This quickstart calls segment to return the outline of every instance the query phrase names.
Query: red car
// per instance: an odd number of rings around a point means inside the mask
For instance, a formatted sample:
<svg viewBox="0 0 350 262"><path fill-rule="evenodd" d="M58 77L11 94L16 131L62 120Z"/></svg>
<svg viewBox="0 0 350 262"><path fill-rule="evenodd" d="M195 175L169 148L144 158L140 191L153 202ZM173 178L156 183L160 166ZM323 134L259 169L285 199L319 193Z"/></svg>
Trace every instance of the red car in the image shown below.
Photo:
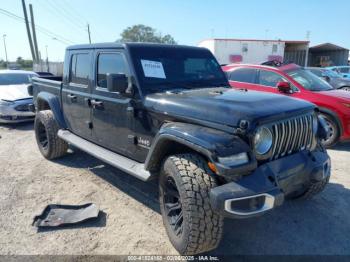
<svg viewBox="0 0 350 262"><path fill-rule="evenodd" d="M277 63L272 66L260 65L232 64L222 67L228 77L231 87L283 94L293 97L306 100L317 105L320 111L324 117L329 127L330 131L328 139L324 141L324 145L329 147L335 144L340 140L350 140L350 92L341 90L335 90L325 81L321 79L307 70L295 64L288 64L286 65Z"/></svg>

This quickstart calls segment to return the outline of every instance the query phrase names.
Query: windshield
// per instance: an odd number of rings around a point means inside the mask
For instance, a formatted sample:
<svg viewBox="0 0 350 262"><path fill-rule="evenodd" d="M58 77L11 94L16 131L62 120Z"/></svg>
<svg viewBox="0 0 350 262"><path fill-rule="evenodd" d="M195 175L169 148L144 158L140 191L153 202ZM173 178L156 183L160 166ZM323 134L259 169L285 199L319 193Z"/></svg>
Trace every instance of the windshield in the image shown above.
<svg viewBox="0 0 350 262"><path fill-rule="evenodd" d="M320 78L314 74L307 70L303 69L299 68L301 69L296 69L288 71L286 73L306 89L310 90L311 91L322 91L331 90L332 88L326 81Z"/></svg>
<svg viewBox="0 0 350 262"><path fill-rule="evenodd" d="M324 75L329 76L331 78L341 78L341 75L334 71L328 69L324 69L323 71Z"/></svg>
<svg viewBox="0 0 350 262"><path fill-rule="evenodd" d="M31 82L31 78L35 76L34 74L26 74L16 73L12 73L6 74L8 73L2 73L4 74L0 74L0 85L15 85L24 84L28 84Z"/></svg>
<svg viewBox="0 0 350 262"><path fill-rule="evenodd" d="M220 66L209 50L201 49L177 47L172 46L166 47L149 46L143 47L134 47L130 46L130 51L142 90L146 93L158 92L166 90L183 88L187 89L209 87L228 86L228 81Z"/></svg>

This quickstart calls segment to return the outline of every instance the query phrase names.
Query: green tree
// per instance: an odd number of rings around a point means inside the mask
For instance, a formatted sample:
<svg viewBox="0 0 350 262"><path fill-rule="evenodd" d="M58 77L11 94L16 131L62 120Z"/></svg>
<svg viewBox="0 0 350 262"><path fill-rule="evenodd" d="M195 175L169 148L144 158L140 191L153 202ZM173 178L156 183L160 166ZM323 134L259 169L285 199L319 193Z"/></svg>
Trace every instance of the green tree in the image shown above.
<svg viewBox="0 0 350 262"><path fill-rule="evenodd" d="M16 59L16 63L22 67L20 68L32 68L33 66L33 61L31 60L26 60L21 57L19 57Z"/></svg>
<svg viewBox="0 0 350 262"><path fill-rule="evenodd" d="M127 28L121 33L121 38L118 42L141 42L160 43L173 44L177 44L173 37L171 35L167 34L163 36L161 33L157 32L157 30L151 27L140 24L139 25L135 25Z"/></svg>

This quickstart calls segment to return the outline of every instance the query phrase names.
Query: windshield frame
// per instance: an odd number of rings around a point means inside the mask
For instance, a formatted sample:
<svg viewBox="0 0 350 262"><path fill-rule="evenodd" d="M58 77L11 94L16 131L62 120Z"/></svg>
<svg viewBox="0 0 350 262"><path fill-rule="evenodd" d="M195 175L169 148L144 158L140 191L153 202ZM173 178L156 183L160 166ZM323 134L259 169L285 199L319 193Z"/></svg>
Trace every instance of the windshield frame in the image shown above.
<svg viewBox="0 0 350 262"><path fill-rule="evenodd" d="M304 68L295 68L287 70L285 72L290 78L301 86L305 89L309 91L319 92L320 91L328 91L333 90L333 87L327 82L313 73L309 70ZM293 73L297 73L312 86L307 86L306 83L300 82L293 74ZM324 86L321 89L320 86ZM302 72L302 74L298 73ZM311 79L311 83L309 82ZM315 84L316 82L316 86L315 88ZM306 78L304 77L307 76Z"/></svg>
<svg viewBox="0 0 350 262"><path fill-rule="evenodd" d="M134 46L128 46L129 52L129 58L134 70L133 70L135 74L142 97L153 93L161 93L169 91L182 89L187 90L205 88L221 87L225 86L229 89L229 83L225 74L216 59L209 50L203 48L180 46L150 45L138 46ZM203 56L203 58L207 58L211 60L216 67L217 71L213 71L220 76L212 79L205 79L198 81L198 79L188 80L180 80L172 81L177 77L171 78L161 79L149 81L144 80L150 78L145 76L141 63L141 60L148 60L158 62L157 58L162 57L159 55L163 53L166 59L170 52L173 52L169 55L179 54L186 58L186 54L198 54ZM155 54L150 54L150 52L155 52ZM194 57L188 56L189 59ZM166 71L165 67L163 71Z"/></svg>

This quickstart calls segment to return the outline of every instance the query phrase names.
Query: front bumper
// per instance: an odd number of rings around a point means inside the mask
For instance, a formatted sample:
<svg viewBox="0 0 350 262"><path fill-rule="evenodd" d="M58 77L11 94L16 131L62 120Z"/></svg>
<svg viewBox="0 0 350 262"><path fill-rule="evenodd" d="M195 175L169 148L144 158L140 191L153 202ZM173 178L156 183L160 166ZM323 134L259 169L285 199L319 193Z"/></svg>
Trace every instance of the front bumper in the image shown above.
<svg viewBox="0 0 350 262"><path fill-rule="evenodd" d="M8 105L0 105L0 123L18 123L22 122L33 121L35 116L35 113L31 112L30 109L30 104L32 104L33 100L31 99L24 99L26 100L21 100L15 101L12 103Z"/></svg>
<svg viewBox="0 0 350 262"><path fill-rule="evenodd" d="M225 184L211 189L210 196L211 205L214 210L224 216L234 218L248 218L265 212L283 204L285 198L301 190L305 189L309 184L325 180L330 176L330 171L331 163L328 154L324 151L301 151L301 152L261 165L249 175L244 176L238 181Z"/></svg>

